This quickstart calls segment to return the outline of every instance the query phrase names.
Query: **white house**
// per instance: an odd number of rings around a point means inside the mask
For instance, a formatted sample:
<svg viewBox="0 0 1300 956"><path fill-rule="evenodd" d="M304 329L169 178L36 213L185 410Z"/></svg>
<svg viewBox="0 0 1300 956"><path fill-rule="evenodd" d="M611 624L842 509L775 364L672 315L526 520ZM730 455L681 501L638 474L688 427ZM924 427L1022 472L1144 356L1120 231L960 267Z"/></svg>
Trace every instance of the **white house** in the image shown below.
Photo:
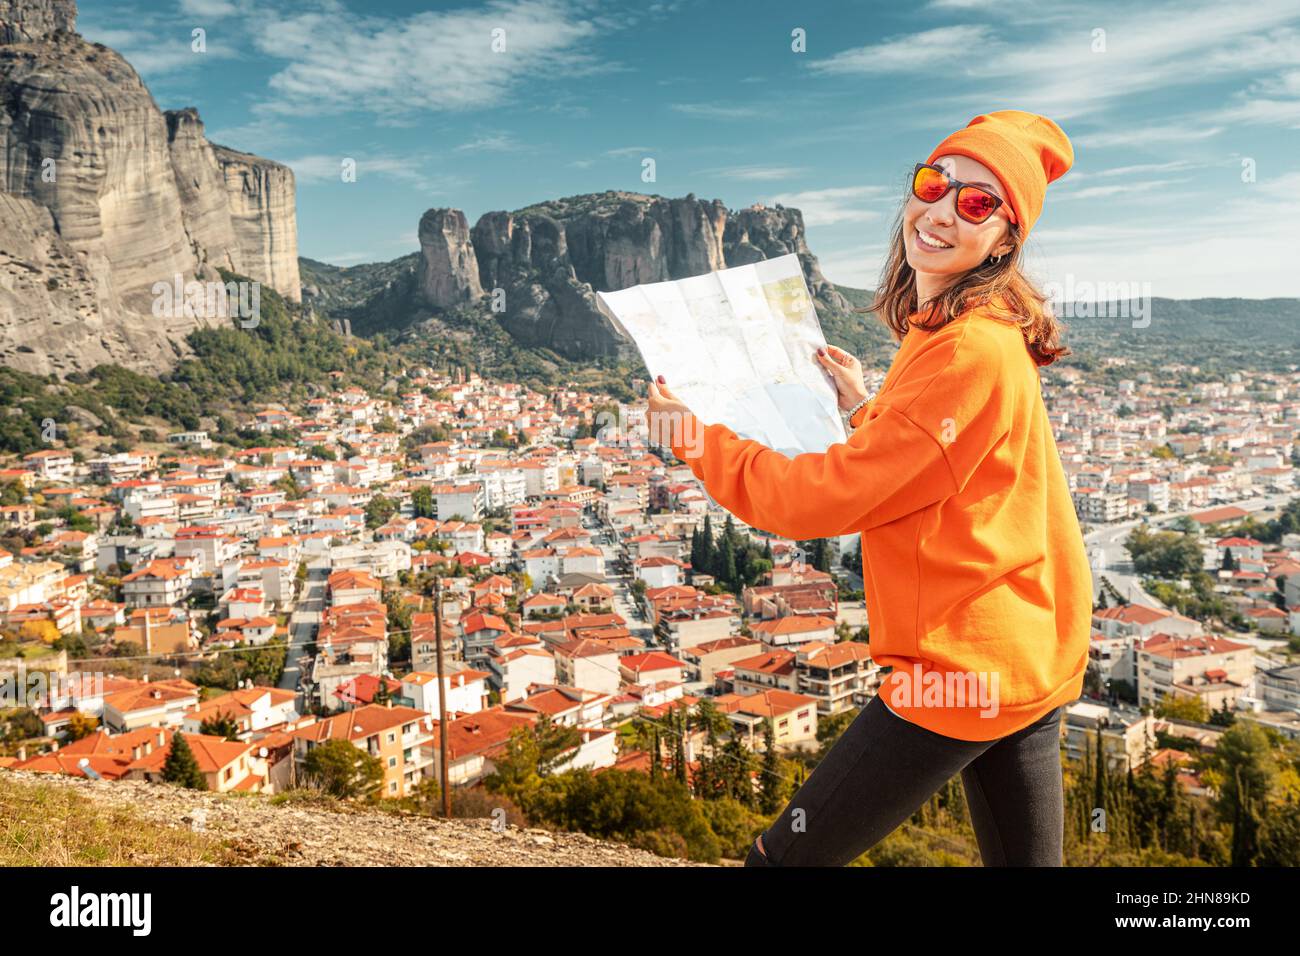
<svg viewBox="0 0 1300 956"><path fill-rule="evenodd" d="M486 680L490 676L487 672L471 669L444 673L442 682L447 692L445 707L448 713L475 713L485 709L488 691ZM414 707L433 715L439 714L439 684L436 673L424 671L415 671L403 677L401 695L411 700Z"/></svg>

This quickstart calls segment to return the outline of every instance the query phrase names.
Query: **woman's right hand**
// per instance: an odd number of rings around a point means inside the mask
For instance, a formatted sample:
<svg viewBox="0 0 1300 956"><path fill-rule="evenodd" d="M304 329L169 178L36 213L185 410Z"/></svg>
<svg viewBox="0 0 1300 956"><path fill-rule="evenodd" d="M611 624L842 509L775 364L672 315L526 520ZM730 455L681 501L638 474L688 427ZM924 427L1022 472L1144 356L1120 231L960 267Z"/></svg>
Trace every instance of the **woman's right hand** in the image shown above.
<svg viewBox="0 0 1300 956"><path fill-rule="evenodd" d="M831 375L837 391L839 408L846 412L867 397L868 392L864 383L862 366L857 358L841 349L828 344L824 349L819 348L815 356L820 365Z"/></svg>

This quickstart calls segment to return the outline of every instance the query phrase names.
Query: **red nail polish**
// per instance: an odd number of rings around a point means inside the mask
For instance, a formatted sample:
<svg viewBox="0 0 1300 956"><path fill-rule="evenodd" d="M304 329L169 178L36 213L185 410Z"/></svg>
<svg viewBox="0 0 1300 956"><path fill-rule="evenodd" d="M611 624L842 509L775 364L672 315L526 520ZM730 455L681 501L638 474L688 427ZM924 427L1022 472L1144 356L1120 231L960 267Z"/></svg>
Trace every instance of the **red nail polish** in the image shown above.
<svg viewBox="0 0 1300 956"><path fill-rule="evenodd" d="M664 377L661 373L657 378L658 383L663 384L667 383L666 382Z"/></svg>

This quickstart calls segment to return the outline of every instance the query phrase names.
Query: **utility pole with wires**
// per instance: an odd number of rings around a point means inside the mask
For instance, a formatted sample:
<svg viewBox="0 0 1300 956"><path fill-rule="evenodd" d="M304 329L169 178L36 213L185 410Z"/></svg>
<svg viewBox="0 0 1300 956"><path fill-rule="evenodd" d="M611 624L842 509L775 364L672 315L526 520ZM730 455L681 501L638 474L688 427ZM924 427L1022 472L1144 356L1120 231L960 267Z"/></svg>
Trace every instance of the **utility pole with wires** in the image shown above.
<svg viewBox="0 0 1300 956"><path fill-rule="evenodd" d="M446 686L443 681L444 670L442 620L441 576L435 574L433 581L433 599L434 603L436 678L438 687L440 774L444 817L450 820L452 809L448 767L449 761L448 756L449 752L446 711Z"/></svg>

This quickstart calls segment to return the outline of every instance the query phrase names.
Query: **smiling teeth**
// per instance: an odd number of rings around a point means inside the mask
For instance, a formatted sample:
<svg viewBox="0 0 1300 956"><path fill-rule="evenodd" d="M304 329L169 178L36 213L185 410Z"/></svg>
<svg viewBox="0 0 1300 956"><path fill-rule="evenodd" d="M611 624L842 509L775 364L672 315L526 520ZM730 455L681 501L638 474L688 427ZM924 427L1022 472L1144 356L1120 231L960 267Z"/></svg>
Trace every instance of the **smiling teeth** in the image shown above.
<svg viewBox="0 0 1300 956"><path fill-rule="evenodd" d="M918 236L923 243L934 248L951 248L950 244L945 243L940 240L932 238L925 233L918 230Z"/></svg>

